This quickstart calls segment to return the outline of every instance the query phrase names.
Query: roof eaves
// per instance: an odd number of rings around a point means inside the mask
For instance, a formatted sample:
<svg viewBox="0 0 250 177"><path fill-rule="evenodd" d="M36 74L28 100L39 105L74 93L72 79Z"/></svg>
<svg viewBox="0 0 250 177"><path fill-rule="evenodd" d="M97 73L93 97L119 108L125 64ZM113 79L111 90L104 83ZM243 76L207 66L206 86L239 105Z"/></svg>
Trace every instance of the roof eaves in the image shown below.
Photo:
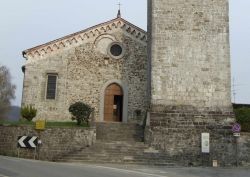
<svg viewBox="0 0 250 177"><path fill-rule="evenodd" d="M29 49L24 50L22 53L23 57L26 58L26 55L27 53L40 48L53 44L66 39L73 37L77 35L91 30L103 25L114 22L118 20L120 20L124 22L124 23L129 25L130 26L131 26L139 31L140 31L146 35L147 33L146 31L138 27L124 19L120 17L117 17L117 18L101 23L85 29L75 33L70 34L65 36L51 41L34 47Z"/></svg>

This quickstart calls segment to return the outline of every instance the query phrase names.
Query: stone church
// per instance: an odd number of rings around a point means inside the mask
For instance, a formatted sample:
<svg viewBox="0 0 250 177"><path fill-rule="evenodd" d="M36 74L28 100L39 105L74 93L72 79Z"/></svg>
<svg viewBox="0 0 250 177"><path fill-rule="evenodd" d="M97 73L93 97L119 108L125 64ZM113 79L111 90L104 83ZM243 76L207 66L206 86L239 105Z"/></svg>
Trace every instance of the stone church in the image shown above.
<svg viewBox="0 0 250 177"><path fill-rule="evenodd" d="M90 105L95 109L93 117L95 122L107 122L142 123L146 118L146 125L143 129L144 133L143 141L148 145L165 153L169 157L189 165L218 160L221 166L234 163L234 140L231 130L231 126L235 121L231 103L229 27L229 7L228 0L187 0L148 0L148 33L123 19L118 11L117 18L84 30L47 43L24 51L22 55L26 58L23 94L23 104L34 104L38 111L38 118L44 118L48 120L69 120L68 106L77 101L82 101ZM203 144L201 133L207 133L210 141L206 141L207 149L205 154L202 150ZM97 137L109 131L107 127L97 131ZM125 131L120 127L121 138Z"/></svg>
<svg viewBox="0 0 250 177"><path fill-rule="evenodd" d="M71 116L68 111L69 106L77 101L81 101L90 105L94 110L94 115L95 121L128 122L138 122L145 117L148 106L148 71L147 48L147 35L144 30L123 19L119 10L115 19L102 23L84 30L24 51L22 55L26 58L22 104L33 104L38 110L37 118L41 119L62 121L69 120Z"/></svg>

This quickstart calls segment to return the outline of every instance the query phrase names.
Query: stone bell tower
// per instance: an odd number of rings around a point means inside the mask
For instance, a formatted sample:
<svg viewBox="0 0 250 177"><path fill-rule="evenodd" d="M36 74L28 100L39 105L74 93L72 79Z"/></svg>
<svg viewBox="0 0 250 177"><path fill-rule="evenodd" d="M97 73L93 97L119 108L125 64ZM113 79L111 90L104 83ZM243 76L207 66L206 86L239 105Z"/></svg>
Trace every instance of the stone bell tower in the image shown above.
<svg viewBox="0 0 250 177"><path fill-rule="evenodd" d="M229 11L228 0L148 0L148 21L149 45L149 57L151 68L151 92L150 133L148 137L151 144L162 149L171 154L183 157L188 154L195 159L200 155L200 133L204 132L208 132L212 134L214 139L211 139L210 154L209 158L219 158L220 154L227 149L220 148L228 137L223 137L217 129L223 129L223 132L229 132L228 128L234 120L232 112L231 98L230 67L229 24ZM221 163L225 162L226 155L221 158ZM190 157L187 163L192 163Z"/></svg>

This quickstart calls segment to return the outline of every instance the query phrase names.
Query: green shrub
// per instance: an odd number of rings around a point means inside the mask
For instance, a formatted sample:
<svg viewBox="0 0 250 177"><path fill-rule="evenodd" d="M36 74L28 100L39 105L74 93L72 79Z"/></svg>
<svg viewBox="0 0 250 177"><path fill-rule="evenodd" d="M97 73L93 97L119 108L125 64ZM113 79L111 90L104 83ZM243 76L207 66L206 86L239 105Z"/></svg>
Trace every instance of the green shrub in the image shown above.
<svg viewBox="0 0 250 177"><path fill-rule="evenodd" d="M37 108L36 110L32 105L27 105L21 108L21 115L23 118L29 120L27 121L32 121L32 119L36 116L37 112Z"/></svg>
<svg viewBox="0 0 250 177"><path fill-rule="evenodd" d="M234 110L236 117L237 122L241 124L242 130L243 131L245 131L250 132L250 108L242 107L243 108L238 108Z"/></svg>
<svg viewBox="0 0 250 177"><path fill-rule="evenodd" d="M69 107L69 111L72 115L72 120L76 120L77 121L77 125L81 125L84 121L88 126L89 124L89 122L90 116L93 111L93 110L89 105L82 102L77 102L73 104Z"/></svg>

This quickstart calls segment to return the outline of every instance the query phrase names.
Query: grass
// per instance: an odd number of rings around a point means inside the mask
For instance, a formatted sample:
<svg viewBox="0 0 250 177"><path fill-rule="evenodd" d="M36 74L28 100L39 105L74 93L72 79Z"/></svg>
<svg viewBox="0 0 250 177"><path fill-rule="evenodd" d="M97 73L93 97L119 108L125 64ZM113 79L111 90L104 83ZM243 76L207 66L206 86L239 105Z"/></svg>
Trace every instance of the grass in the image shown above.
<svg viewBox="0 0 250 177"><path fill-rule="evenodd" d="M46 121L46 126L49 127L88 127L88 125L87 124L77 125L77 123L72 121L70 122L56 122L48 121L47 123Z"/></svg>
<svg viewBox="0 0 250 177"><path fill-rule="evenodd" d="M31 125L29 126L35 125L35 122L31 122L24 120L14 121L4 120L0 120L0 125L11 126L27 125Z"/></svg>
<svg viewBox="0 0 250 177"><path fill-rule="evenodd" d="M50 121L46 121L46 126L44 126L48 128L53 127L63 127L61 128L66 127L90 127L87 124L77 125L77 123L72 121L64 122ZM16 121L10 121L4 120L0 120L0 125L9 126L35 126L35 122L31 121L29 121L21 119L22 120Z"/></svg>

